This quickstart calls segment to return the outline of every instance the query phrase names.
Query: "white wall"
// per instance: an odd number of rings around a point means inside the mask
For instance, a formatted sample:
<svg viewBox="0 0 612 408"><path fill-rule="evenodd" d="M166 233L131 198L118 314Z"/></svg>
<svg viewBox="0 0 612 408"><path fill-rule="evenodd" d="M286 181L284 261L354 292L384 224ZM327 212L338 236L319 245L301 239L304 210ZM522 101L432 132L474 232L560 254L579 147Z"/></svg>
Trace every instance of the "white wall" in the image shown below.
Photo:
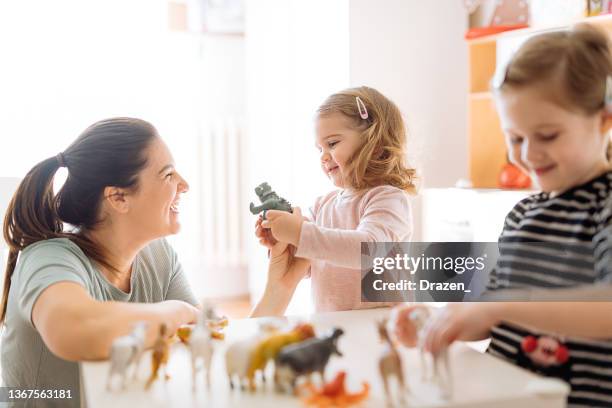
<svg viewBox="0 0 612 408"><path fill-rule="evenodd" d="M374 2L367 0L351 0L350 5L350 82L352 86L366 85L374 87L397 103L404 116L408 130L409 146L409 160L417 169L421 177L421 187L451 187L459 178L468 178L467 97L468 88L467 49L463 36L467 27L467 16L462 2L455 0L431 1L382 0ZM420 228L420 197L413 201L415 213L415 240L421 239Z"/></svg>
<svg viewBox="0 0 612 408"><path fill-rule="evenodd" d="M465 10L461 1L447 0L432 2L423 1L381 0L374 2L367 0L352 0L350 4L350 82L352 86L365 85L373 86L396 102L404 114L409 133L410 159L417 165L427 187L451 187L458 178L466 177L468 172L467 115L467 46L463 38L467 25Z"/></svg>
<svg viewBox="0 0 612 408"><path fill-rule="evenodd" d="M98 120L115 116L133 116L147 120L155 125L173 153L177 168L190 183L192 189L181 202L182 232L171 238L197 295L220 296L247 292L246 276L224 276L213 268L204 268L201 250L200 222L202 203L199 198L210 193L200 189L200 140L208 121L230 117L243 119L245 110L244 39L240 37L209 37L168 31L167 0L57 0L52 2L0 2L0 151L7 152L0 162L0 177L11 176L23 177L30 168L38 162L63 150L89 125Z"/></svg>

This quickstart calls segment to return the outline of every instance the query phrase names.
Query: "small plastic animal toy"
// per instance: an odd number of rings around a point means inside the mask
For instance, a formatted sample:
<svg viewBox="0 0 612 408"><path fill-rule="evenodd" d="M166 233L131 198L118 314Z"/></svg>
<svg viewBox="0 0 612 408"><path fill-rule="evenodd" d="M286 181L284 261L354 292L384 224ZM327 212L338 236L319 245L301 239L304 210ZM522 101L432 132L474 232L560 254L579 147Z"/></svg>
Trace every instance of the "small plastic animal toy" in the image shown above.
<svg viewBox="0 0 612 408"><path fill-rule="evenodd" d="M417 346L420 351L422 379L432 381L438 384L442 392L442 396L447 399L451 398L452 394L452 378L448 355L448 349L444 348L436 356L432 356L432 373L429 375L428 365L426 361L426 352L424 348L424 342L423 329L431 315L432 311L429 307L422 305L418 305L410 308L408 314L408 319L416 332ZM410 347L415 347L408 344L405 344Z"/></svg>
<svg viewBox="0 0 612 408"><path fill-rule="evenodd" d="M273 191L268 183L264 182L255 188L255 192L262 204L258 206L251 202L250 205L250 212L255 215L263 211L263 219L266 219L266 215L265 211L272 209L281 211L292 212L292 206L287 200L279 196Z"/></svg>
<svg viewBox="0 0 612 408"><path fill-rule="evenodd" d="M235 342L228 347L225 355L226 371L231 389L233 390L235 386L234 381L234 377L237 377L238 381L238 386L243 390L245 390L245 381L248 381L249 390L254 391L256 388L254 378L254 376L249 377L248 374L253 352L258 343L262 340L262 334L258 334Z"/></svg>
<svg viewBox="0 0 612 408"><path fill-rule="evenodd" d="M247 378L252 379L257 371L261 371L263 380L265 381L265 369L267 364L270 360L274 360L282 348L288 345L300 342L306 339L314 337L314 330L311 324L298 324L295 328L288 332L280 332L271 334L258 343L252 352L251 359L247 372Z"/></svg>
<svg viewBox="0 0 612 408"><path fill-rule="evenodd" d="M152 359L152 366L151 375L146 384L145 388L148 389L158 377L159 370L163 366L165 381L170 378L167 372L167 364L169 357L170 340L166 337L167 327L163 322L160 326L159 335L153 346Z"/></svg>
<svg viewBox="0 0 612 408"><path fill-rule="evenodd" d="M330 336L319 338L313 338L294 344L284 347L278 354L275 360L275 386L278 391L292 392L295 393L296 389L296 382L299 377L309 375L315 372L319 373L324 383L324 370L332 354L343 356L337 347L337 340L344 332L339 328L335 328Z"/></svg>
<svg viewBox="0 0 612 408"><path fill-rule="evenodd" d="M204 373L206 380L206 387L210 389L211 373L211 363L214 350L211 337L210 330L207 324L207 319L206 310L204 310L202 314L198 317L198 321L189 338L188 345L191 353L192 371L192 388L194 392L196 389L196 376L200 368L203 368ZM202 367L198 367L198 360L202 360Z"/></svg>
<svg viewBox="0 0 612 408"><path fill-rule="evenodd" d="M113 341L110 352L110 368L107 381L107 390L111 390L111 382L114 374L121 374L121 388L125 390L127 372L130 365L134 364L134 378L136 378L140 360L143 352L147 326L147 322L137 322L134 326L133 330L130 334L118 338Z"/></svg>
<svg viewBox="0 0 612 408"><path fill-rule="evenodd" d="M332 381L324 384L319 390L311 384L305 385L310 394L310 396L302 397L302 401L307 405L312 405L323 408L330 407L347 407L361 402L369 396L370 385L366 382L363 383L362 390L356 393L350 393L346 391L345 384L346 372L340 371Z"/></svg>
<svg viewBox="0 0 612 408"><path fill-rule="evenodd" d="M225 316L219 317L216 313L213 306L205 302L204 301L203 312L206 324L208 326L211 339L224 340L225 336L223 330L228 324L228 318ZM176 334L182 343L187 344L195 325L184 325L179 327Z"/></svg>
<svg viewBox="0 0 612 408"><path fill-rule="evenodd" d="M404 376L402 366L402 362L399 354L393 342L389 336L386 325L387 325L387 320L384 320L377 322L377 328L381 340L385 342L386 347L380 356L378 365L380 375L383 381L384 389L388 406L392 406L392 396L389 387L389 378L393 376L397 379L398 385L398 389L399 401L401 405L405 404L404 392L408 390L407 385L404 380Z"/></svg>

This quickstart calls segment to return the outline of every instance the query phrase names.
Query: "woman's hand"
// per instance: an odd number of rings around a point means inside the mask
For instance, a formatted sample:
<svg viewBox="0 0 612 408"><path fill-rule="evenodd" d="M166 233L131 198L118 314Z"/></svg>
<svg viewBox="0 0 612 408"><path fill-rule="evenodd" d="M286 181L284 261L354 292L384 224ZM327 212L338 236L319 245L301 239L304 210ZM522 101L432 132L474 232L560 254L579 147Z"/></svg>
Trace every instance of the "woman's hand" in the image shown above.
<svg viewBox="0 0 612 408"><path fill-rule="evenodd" d="M160 313L163 317L163 319L167 326L168 333L171 334L175 333L179 326L186 324L195 323L200 312L199 309L186 302L178 300L167 300L157 304L160 309Z"/></svg>
<svg viewBox="0 0 612 408"><path fill-rule="evenodd" d="M429 322L424 329L424 345L425 349L435 355L448 346L457 340L466 341L473 341L485 339L489 336L491 328L500 322L495 303L451 303L437 313L433 314Z"/></svg>
<svg viewBox="0 0 612 408"><path fill-rule="evenodd" d="M266 212L267 219L261 222L261 226L269 232L273 240L275 240L291 244L297 247L299 243L302 225L305 219L302 215L299 207L293 207L293 213L275 210L270 210ZM272 240L267 239L266 242L272 242Z"/></svg>
<svg viewBox="0 0 612 408"><path fill-rule="evenodd" d="M278 242L273 236L270 229L262 227L263 217L260 215L257 220L255 226L255 234L258 239L260 244L265 247L269 250Z"/></svg>
<svg viewBox="0 0 612 408"><path fill-rule="evenodd" d="M294 257L295 247L286 243L277 241L270 249L270 255L266 288L262 298L256 306L250 317L278 315L283 315L299 282L309 272L310 262L306 259Z"/></svg>

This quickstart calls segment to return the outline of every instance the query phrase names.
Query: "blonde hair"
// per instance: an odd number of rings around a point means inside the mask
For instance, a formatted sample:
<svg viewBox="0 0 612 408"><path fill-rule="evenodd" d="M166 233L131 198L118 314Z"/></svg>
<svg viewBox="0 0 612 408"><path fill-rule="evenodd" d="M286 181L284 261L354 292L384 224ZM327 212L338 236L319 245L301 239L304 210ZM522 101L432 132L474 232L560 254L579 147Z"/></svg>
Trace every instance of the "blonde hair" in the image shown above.
<svg viewBox="0 0 612 408"><path fill-rule="evenodd" d="M517 88L538 83L551 83L550 95L557 104L569 110L577 110L588 115L592 115L606 108L606 86L608 77L612 75L612 54L609 39L605 32L588 24L579 24L568 30L545 33L528 39L511 59L499 84L495 84L498 91L507 88ZM612 159L612 142L609 137L607 151L608 162Z"/></svg>
<svg viewBox="0 0 612 408"><path fill-rule="evenodd" d="M400 112L395 104L375 89L363 86L347 89L329 96L317 110L317 114L321 117L337 113L347 118L356 131L360 132L362 144L349 161L346 177L346 182L353 188L358 191L382 185L390 185L411 193L416 193L415 180L417 171L413 168L407 167L405 155L406 147L406 129ZM357 103L357 98L361 99L369 115L365 120L361 117Z"/></svg>

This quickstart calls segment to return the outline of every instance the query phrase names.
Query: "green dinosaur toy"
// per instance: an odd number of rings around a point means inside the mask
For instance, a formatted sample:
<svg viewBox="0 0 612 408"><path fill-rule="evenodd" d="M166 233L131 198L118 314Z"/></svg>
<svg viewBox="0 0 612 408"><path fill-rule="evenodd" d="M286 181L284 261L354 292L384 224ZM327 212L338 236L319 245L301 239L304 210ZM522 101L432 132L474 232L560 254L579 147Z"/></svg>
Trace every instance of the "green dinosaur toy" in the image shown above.
<svg viewBox="0 0 612 408"><path fill-rule="evenodd" d="M273 191L268 183L264 182L255 188L255 192L261 201L261 205L257 206L251 202L250 205L250 212L255 215L263 211L263 218L266 219L266 211L271 209L276 210L284 211L292 213L292 208L290 203L285 199L279 196Z"/></svg>

